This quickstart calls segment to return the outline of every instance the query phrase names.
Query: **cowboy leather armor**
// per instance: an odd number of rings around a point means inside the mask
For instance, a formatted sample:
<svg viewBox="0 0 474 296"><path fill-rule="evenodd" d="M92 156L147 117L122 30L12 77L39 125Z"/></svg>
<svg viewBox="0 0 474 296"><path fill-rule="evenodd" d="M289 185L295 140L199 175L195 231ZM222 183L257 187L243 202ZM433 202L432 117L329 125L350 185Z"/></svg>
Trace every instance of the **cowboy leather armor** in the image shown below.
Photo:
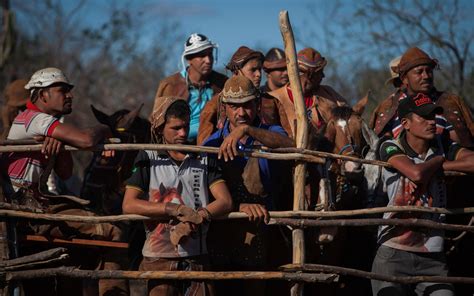
<svg viewBox="0 0 474 296"><path fill-rule="evenodd" d="M313 104L309 109L310 121L314 129L319 130L323 123L327 123L330 118L330 113L333 107L335 107L339 104L347 105L347 101L331 87L326 85L320 85L313 95L315 99ZM296 134L295 132L296 118L295 107L288 94L287 86L282 87L269 93L272 96L277 99L280 104L276 104L280 118L280 123L290 137L294 138Z"/></svg>
<svg viewBox="0 0 474 296"><path fill-rule="evenodd" d="M459 137L461 146L468 147L472 146L472 138L474 134L474 124L471 111L462 98L454 94L435 90L433 96L435 103L443 107L444 111L443 115L446 119L453 127ZM369 126L374 130L376 134L380 136L389 122L395 117L398 106L398 99L401 93L399 89L397 91L381 102L372 114Z"/></svg>

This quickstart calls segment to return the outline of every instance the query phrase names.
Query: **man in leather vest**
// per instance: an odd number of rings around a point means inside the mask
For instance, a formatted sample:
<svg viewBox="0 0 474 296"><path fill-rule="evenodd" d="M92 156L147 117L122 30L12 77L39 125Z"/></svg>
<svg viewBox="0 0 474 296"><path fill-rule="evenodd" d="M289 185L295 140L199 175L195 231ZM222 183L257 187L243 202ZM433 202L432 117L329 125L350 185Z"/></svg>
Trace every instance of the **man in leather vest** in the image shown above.
<svg viewBox="0 0 474 296"><path fill-rule="evenodd" d="M172 96L184 98L189 104L191 109L190 128L188 136L188 141L192 143L196 142L199 125L200 115L204 107L213 96L221 91L227 77L220 73L213 71L214 57L213 51L218 46L205 36L197 33L192 33L185 42L182 58L183 70L167 77L160 82L155 98L153 111L161 104L160 99L167 96Z"/></svg>
<svg viewBox="0 0 474 296"><path fill-rule="evenodd" d="M438 61L431 58L427 53L416 47L407 50L402 56L398 65L392 67L393 72L398 73L401 84L399 89L379 104L373 114L370 122L370 126L379 136L386 135L391 135L395 125L399 125L395 121L397 117L396 112L399 100L409 95L420 93L429 95L433 99L435 103L443 107L444 111L444 117L452 128L456 135L456 140L464 147L471 147L474 133L474 125L471 112L464 100L457 95L437 90L434 85L434 71L438 66Z"/></svg>
<svg viewBox="0 0 474 296"><path fill-rule="evenodd" d="M318 130L330 119L330 112L332 107L340 105L347 105L347 101L330 86L321 84L324 77L324 69L327 63L326 59L317 51L312 48L306 48L299 51L297 55L300 77L304 99L307 110L307 115L312 127ZM282 126L291 138L295 136L295 130L296 116L291 86L289 83L284 86L276 90L269 92L269 95L277 99L279 103L277 105Z"/></svg>

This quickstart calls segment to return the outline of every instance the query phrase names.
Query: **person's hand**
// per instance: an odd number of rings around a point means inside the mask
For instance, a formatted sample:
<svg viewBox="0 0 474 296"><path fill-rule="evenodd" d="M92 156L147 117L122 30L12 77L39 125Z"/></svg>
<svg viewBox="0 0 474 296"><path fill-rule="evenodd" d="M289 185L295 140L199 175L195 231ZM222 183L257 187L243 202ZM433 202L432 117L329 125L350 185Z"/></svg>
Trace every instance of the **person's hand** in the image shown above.
<svg viewBox="0 0 474 296"><path fill-rule="evenodd" d="M246 213L249 217L249 221L255 222L259 222L263 221L267 224L270 220L270 216L268 212L265 207L265 206L258 204L251 204L241 203L239 207L239 211L242 212Z"/></svg>
<svg viewBox="0 0 474 296"><path fill-rule="evenodd" d="M184 222L189 222L198 225L202 223L204 218L200 215L193 209L187 206L178 204L171 203L167 203L165 206L165 213L170 216L173 217L177 218L179 221Z"/></svg>
<svg viewBox="0 0 474 296"><path fill-rule="evenodd" d="M45 155L45 158L47 158L54 155L58 155L63 145L63 142L54 138L46 136L47 137L41 136L35 136L34 139L39 142L42 141L43 143L41 151L41 153Z"/></svg>
<svg viewBox="0 0 474 296"><path fill-rule="evenodd" d="M238 155L238 151L237 147L240 140L241 139L245 136L248 125L239 125L227 136L225 138L219 149L218 158L219 160L223 157L226 162L230 160L232 160Z"/></svg>
<svg viewBox="0 0 474 296"><path fill-rule="evenodd" d="M173 245L176 246L179 244L188 237L189 237L194 230L191 223L185 222L181 222L171 228L170 233L170 240Z"/></svg>

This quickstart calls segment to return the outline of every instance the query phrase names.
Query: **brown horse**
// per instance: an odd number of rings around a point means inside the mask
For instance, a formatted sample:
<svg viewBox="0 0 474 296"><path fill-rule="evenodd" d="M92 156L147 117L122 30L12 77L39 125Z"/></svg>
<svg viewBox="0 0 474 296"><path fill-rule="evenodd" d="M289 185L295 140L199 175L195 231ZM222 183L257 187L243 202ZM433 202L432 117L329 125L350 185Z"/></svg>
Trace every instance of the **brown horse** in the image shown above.
<svg viewBox="0 0 474 296"><path fill-rule="evenodd" d="M370 270L373 249L375 244L371 245L373 234L364 230L351 228L349 232L346 228L329 227L320 229L316 236L310 236L310 241L308 245L308 251L311 255L309 260L323 264L336 265L366 270ZM331 118L323 129L316 145L317 149L336 154L359 157L363 157L370 148L371 142L365 131L366 125L361 116L368 101L368 94L352 108L345 106L338 106L331 109ZM327 164L321 171L321 177L329 179L331 195L327 209L334 210L352 209L366 207L366 188L364 174L364 168L360 163L338 160L329 160ZM313 288L317 294L326 295L370 295L370 281L341 277L338 285L317 285L309 288L311 293Z"/></svg>

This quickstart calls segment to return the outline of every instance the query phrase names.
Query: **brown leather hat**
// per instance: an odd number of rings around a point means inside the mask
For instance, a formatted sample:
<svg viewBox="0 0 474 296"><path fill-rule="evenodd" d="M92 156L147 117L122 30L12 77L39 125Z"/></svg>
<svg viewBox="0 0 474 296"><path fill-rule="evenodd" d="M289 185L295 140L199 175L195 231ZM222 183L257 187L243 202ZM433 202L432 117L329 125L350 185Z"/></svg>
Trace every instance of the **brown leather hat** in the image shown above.
<svg viewBox="0 0 474 296"><path fill-rule="evenodd" d="M401 82L399 74L392 69L396 68L398 66L401 58L401 56L398 56L390 61L389 66L391 76L390 78L386 80L385 85L391 84L395 87L397 88L401 86L402 82Z"/></svg>
<svg viewBox="0 0 474 296"><path fill-rule="evenodd" d="M222 91L220 95L221 101L223 103L231 103L240 104L256 99L258 96L258 92L251 80L241 75L236 75L227 80Z"/></svg>
<svg viewBox="0 0 474 296"><path fill-rule="evenodd" d="M233 72L238 70L242 68L249 60L256 58L262 61L263 63L264 58L263 53L259 51L256 51L246 46L242 46L238 48L238 49L232 56L230 61L229 62L226 66L226 68Z"/></svg>
<svg viewBox="0 0 474 296"><path fill-rule="evenodd" d="M287 67L286 61L286 57L285 53L282 49L276 48L271 48L267 53L265 56L265 59L263 64L263 68L266 72L270 72L271 70L285 68Z"/></svg>
<svg viewBox="0 0 474 296"><path fill-rule="evenodd" d="M326 60L319 52L312 48L304 48L298 52L297 57L298 62L299 70L303 72L314 72L322 70L327 65L327 61Z"/></svg>
<svg viewBox="0 0 474 296"><path fill-rule="evenodd" d="M28 82L28 80L22 79L17 79L19 80L15 80L6 86L5 91L5 95L6 105L14 107L19 107L25 105L29 98L29 91L25 89L25 86Z"/></svg>
<svg viewBox="0 0 474 296"><path fill-rule="evenodd" d="M179 97L169 96L165 96L163 97L157 98L157 104L156 104L151 116L150 117L152 131L159 128L164 124L166 120L165 116L167 111L172 104L179 100L187 101L184 99Z"/></svg>
<svg viewBox="0 0 474 296"><path fill-rule="evenodd" d="M436 59L432 59L429 55L417 47L412 47L407 50L402 56L400 61L398 67L391 68L400 75L400 78L407 73L411 69L418 66L423 65L428 65L434 68L438 65L438 61Z"/></svg>

